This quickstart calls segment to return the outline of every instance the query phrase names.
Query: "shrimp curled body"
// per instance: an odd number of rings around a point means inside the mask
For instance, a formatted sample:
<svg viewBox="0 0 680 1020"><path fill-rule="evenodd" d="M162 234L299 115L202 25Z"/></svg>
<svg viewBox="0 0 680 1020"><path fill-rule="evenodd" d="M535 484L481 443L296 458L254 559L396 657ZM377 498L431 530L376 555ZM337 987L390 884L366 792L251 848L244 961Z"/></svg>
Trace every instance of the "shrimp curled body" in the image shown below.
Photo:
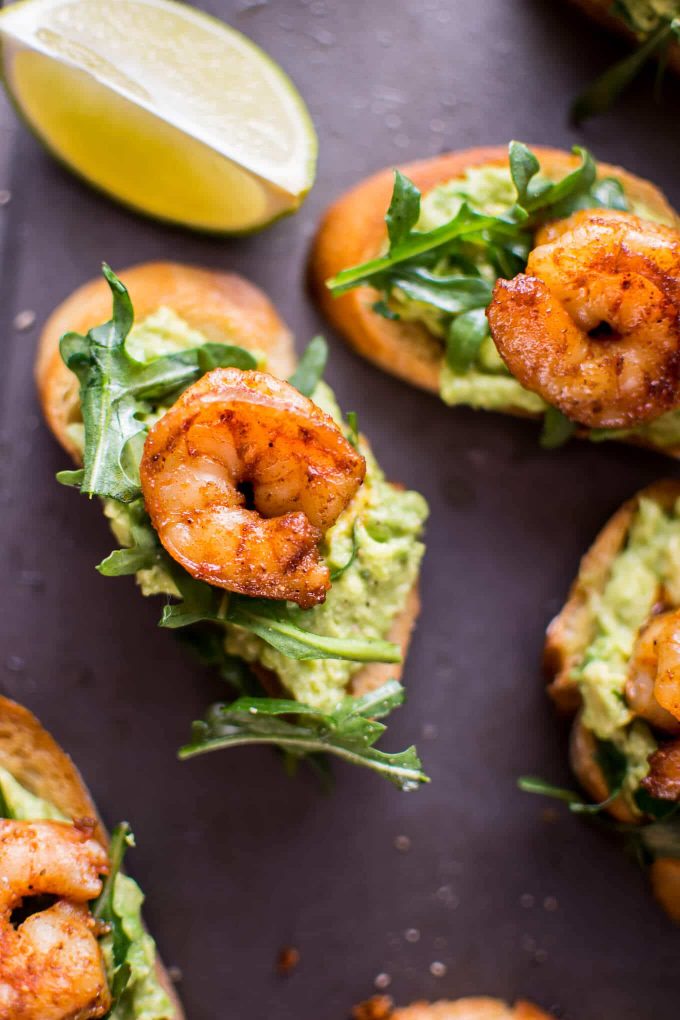
<svg viewBox="0 0 680 1020"><path fill-rule="evenodd" d="M488 314L493 339L508 368L523 386L534 391L573 420L589 427L625 428L648 421L676 407L680 402L680 233L670 227L646 221L632 214L609 210L579 211L540 230L524 274L497 282Z"/></svg>
<svg viewBox="0 0 680 1020"><path fill-rule="evenodd" d="M627 703L636 716L643 718L666 733L680 734L680 613L676 610L661 613L652 617L640 630L629 663L628 677L625 690Z"/></svg>
<svg viewBox="0 0 680 1020"><path fill-rule="evenodd" d="M109 1010L111 1003L103 960L88 902L98 895L102 887L100 876L108 871L108 857L103 847L92 838L90 829L64 822L50 821L33 822L0 820L0 1020L87 1020L104 1016ZM29 898L39 896L58 897L52 905L29 916L16 926L12 914Z"/></svg>
<svg viewBox="0 0 680 1020"><path fill-rule="evenodd" d="M680 721L680 609L666 614L663 628L656 641L657 661L657 668L654 683L654 696L659 705L676 720Z"/></svg>
<svg viewBox="0 0 680 1020"><path fill-rule="evenodd" d="M225 368L213 370L188 389L148 433L140 468L142 487L150 518L166 551L194 577L239 594L294 601L305 609L323 601L330 586L329 570L319 557L318 544L357 491L365 475L365 462L329 416L289 384L261 372ZM252 509L247 506L247 493L252 497Z"/></svg>

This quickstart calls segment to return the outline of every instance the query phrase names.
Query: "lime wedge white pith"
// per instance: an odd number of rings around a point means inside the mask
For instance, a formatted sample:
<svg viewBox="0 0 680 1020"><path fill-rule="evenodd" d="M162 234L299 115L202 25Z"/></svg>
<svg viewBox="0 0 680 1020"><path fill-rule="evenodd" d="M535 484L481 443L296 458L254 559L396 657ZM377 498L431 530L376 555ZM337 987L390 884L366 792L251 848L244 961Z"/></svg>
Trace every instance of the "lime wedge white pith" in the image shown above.
<svg viewBox="0 0 680 1020"><path fill-rule="evenodd" d="M200 229L229 232L253 230L298 206L314 181L316 138L309 114L295 87L278 65L242 34L202 12L171 0L19 0L0 11L0 35L5 83L21 114L55 155L97 187L144 213Z"/></svg>

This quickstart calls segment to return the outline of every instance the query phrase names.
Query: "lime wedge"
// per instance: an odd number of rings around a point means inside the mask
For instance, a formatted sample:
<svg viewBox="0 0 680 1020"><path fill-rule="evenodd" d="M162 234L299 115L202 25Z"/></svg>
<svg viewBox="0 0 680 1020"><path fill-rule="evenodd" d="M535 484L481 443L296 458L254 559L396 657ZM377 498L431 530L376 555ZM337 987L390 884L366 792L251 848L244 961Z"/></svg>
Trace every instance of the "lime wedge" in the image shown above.
<svg viewBox="0 0 680 1020"><path fill-rule="evenodd" d="M198 10L170 0L21 0L0 11L0 35L3 76L11 98L36 134L57 157L91 183L126 204L150 216L208 231L237 232L253 230L298 207L314 181L317 143L314 128L303 100L281 68L241 33Z"/></svg>

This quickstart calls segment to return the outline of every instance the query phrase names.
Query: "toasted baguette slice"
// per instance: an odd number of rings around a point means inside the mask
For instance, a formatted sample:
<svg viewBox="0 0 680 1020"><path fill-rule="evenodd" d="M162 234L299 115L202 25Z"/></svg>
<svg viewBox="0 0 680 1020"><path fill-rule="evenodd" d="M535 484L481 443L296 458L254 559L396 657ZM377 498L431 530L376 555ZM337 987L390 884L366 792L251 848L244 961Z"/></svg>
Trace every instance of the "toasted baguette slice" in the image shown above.
<svg viewBox="0 0 680 1020"><path fill-rule="evenodd" d="M571 677L572 670L580 661L593 636L593 625L590 605L592 596L603 592L608 580L613 561L624 546L631 523L642 498L654 500L666 509L670 508L680 496L680 480L668 479L654 484L642 490L620 507L606 524L581 560L577 576L572 585L565 605L548 627L544 652L544 662L546 673L551 683L550 692L558 707L568 712L574 712L579 708L580 700L577 685Z"/></svg>
<svg viewBox="0 0 680 1020"><path fill-rule="evenodd" d="M0 697L0 763L21 785L40 798L48 801L74 820L86 818L96 820L95 836L104 846L108 846L108 837L94 804L78 770L70 758L28 710L7 698ZM157 954L156 965L158 978L172 1003L173 1012L170 1020L185 1020L185 1014L166 971Z"/></svg>
<svg viewBox="0 0 680 1020"><path fill-rule="evenodd" d="M295 357L292 336L263 292L238 275L168 262L138 264L118 274L129 291L137 320L141 321L161 307L168 307L213 343L232 343L266 354L269 371L284 378L294 371ZM51 314L42 331L35 367L38 390L47 422L61 445L73 456L78 457L67 430L68 423L79 420L78 381L64 364L59 353L59 340L66 331L85 333L91 328L108 320L111 314L111 292L102 276L78 288Z"/></svg>
<svg viewBox="0 0 680 1020"><path fill-rule="evenodd" d="M571 0L571 3L578 7L601 25L634 42L639 42L637 35L626 23L624 19L612 13L612 0ZM680 73L680 45L674 42L667 49L665 59L669 65L676 73Z"/></svg>
<svg viewBox="0 0 680 1020"><path fill-rule="evenodd" d="M129 291L137 321L141 321L161 307L169 308L212 342L232 343L263 353L267 360L267 370L284 379L294 372L296 361L292 335L265 294L258 288L238 275L213 271L172 262L143 263L118 274ZM78 462L80 454L69 436L68 424L80 420L78 380L62 361L59 351L60 337L68 331L84 333L111 317L111 293L106 281L100 276L79 288L61 303L46 322L41 335L35 366L36 380L43 412L49 427L65 450ZM420 606L417 584L410 593L403 611L396 618L387 639L401 646L404 661ZM360 695L378 687L387 680L401 678L402 665L373 664L363 667L352 679L351 692ZM278 680L266 671L258 671L268 690L276 691Z"/></svg>
<svg viewBox="0 0 680 1020"><path fill-rule="evenodd" d="M451 1001L440 1001L433 1003L417 1002L408 1007L393 1010L390 998L379 996L355 1008L353 1015L354 1020L553 1020L549 1015L537 1007L525 1001L520 1001L514 1006L510 1006L500 1000L484 997L472 997Z"/></svg>
<svg viewBox="0 0 680 1020"><path fill-rule="evenodd" d="M323 216L312 250L310 269L312 286L323 311L356 350L381 368L421 388L438 393L444 356L442 344L420 323L385 319L371 309L379 294L365 285L334 298L326 286L326 281L340 271L378 255L386 241L385 213L389 205L393 186L392 168L381 171L360 183L337 200ZM399 168L425 195L439 185L463 176L470 169L488 166L501 167L508 165L507 146L496 146L471 149L442 155ZM642 202L672 223L680 221L659 188L619 167L599 163L600 176L616 175L629 196ZM532 146L532 150L540 160L542 171L551 177L563 177L579 165L579 158L554 148ZM525 410L509 405L499 410L526 418Z"/></svg>
<svg viewBox="0 0 680 1020"><path fill-rule="evenodd" d="M655 483L642 490L620 507L603 528L582 560L565 605L548 627L544 652L544 663L552 697L559 708L568 713L578 713L581 696L571 674L582 658L593 637L591 599L604 591L615 558L624 547L632 521L642 498L653 500L666 509L670 508L680 496L680 480L670 479ZM592 733L583 726L577 714L572 729L570 745L570 760L572 768L582 786L595 802L603 802L609 794L608 784L596 759L596 743ZM650 875L656 897L673 919L680 920L680 860L658 857L651 866ZM637 820L623 799L618 797L607 809L619 822L633 823Z"/></svg>

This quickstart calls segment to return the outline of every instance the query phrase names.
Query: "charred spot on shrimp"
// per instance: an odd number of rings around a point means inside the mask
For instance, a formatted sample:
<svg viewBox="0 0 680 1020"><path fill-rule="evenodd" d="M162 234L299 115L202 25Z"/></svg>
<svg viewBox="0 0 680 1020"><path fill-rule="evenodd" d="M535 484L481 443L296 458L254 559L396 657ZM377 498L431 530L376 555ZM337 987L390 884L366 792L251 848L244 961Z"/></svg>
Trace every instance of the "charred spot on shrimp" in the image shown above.
<svg viewBox="0 0 680 1020"><path fill-rule="evenodd" d="M582 211L539 231L525 271L510 281L498 280L488 312L491 333L501 357L517 380L576 422L594 428L630 428L650 420L680 405L679 369L680 359L680 232L670 227L645 221L632 214L615 211Z"/></svg>
<svg viewBox="0 0 680 1020"><path fill-rule="evenodd" d="M330 573L318 554L320 541L358 491L365 474L365 459L353 448L333 419L289 384L261 372L216 368L188 389L148 433L140 468L143 495L153 524L166 551L194 577L244 595L293 601L305 609L323 601L330 586Z"/></svg>

